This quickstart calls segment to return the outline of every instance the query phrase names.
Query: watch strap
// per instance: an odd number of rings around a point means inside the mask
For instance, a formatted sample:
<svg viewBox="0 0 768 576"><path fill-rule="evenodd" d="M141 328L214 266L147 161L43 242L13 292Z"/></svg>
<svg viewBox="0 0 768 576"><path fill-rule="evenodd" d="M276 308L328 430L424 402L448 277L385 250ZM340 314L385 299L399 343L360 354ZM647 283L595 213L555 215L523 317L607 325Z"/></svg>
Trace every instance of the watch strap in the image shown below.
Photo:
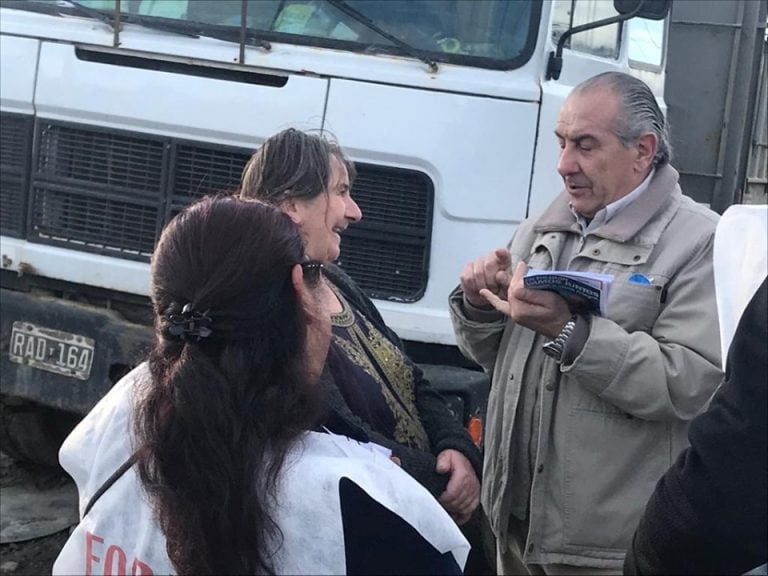
<svg viewBox="0 0 768 576"><path fill-rule="evenodd" d="M542 348L545 354L555 359L559 364L562 360L565 344L573 332L576 324L576 317L574 316L566 323L558 335L553 339L543 344Z"/></svg>

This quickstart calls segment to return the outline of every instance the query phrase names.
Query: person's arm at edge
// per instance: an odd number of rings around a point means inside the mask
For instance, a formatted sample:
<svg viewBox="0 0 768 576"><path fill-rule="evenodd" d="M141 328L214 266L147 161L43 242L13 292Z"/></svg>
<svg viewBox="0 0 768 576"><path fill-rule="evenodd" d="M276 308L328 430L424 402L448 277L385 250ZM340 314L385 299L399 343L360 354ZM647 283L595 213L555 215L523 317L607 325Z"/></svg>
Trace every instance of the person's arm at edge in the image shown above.
<svg viewBox="0 0 768 576"><path fill-rule="evenodd" d="M768 447L768 361L765 344L768 339L768 280L764 280L743 315L729 352L726 378L707 411L693 420L689 433L691 446L682 453L656 486L638 526L624 564L624 574L699 573L743 573L765 562L768 553L765 540L767 499L766 471Z"/></svg>

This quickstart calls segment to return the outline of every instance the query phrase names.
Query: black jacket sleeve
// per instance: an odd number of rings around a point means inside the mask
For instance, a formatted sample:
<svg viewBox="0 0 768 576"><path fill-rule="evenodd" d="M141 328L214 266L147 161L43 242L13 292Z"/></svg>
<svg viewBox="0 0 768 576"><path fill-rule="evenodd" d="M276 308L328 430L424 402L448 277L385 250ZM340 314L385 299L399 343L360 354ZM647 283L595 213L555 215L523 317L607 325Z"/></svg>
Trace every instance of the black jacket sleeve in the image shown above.
<svg viewBox="0 0 768 576"><path fill-rule="evenodd" d="M362 430L367 437L366 440L374 442L391 450L393 455L399 458L403 469L413 477L435 497L439 497L445 489L448 479L447 475L440 475L435 471L436 463L436 457L430 452L402 445L373 430L367 423L351 411L338 387L336 386L330 373L326 370L321 381L325 389L325 395L330 411L330 417L328 421L333 423L328 425L332 432L346 434L346 430ZM359 434L354 438L363 439Z"/></svg>
<svg viewBox="0 0 768 576"><path fill-rule="evenodd" d="M416 407L432 448L432 454L416 449L408 448L367 429L373 441L389 447L400 460L404 469L437 496L444 490L448 478L444 475L435 473L436 455L447 449L453 449L463 454L471 463L479 480L482 469L482 462L480 453L461 423L454 417L441 394L425 379L421 370L412 362ZM373 303L344 271L334 264L326 265L326 277L340 289L349 303L367 318L405 354L403 344L397 335L387 327L378 311ZM340 392L334 402L335 408L342 413L346 412L353 417ZM362 423L358 418L358 426Z"/></svg>
<svg viewBox="0 0 768 576"><path fill-rule="evenodd" d="M729 350L724 381L707 410L692 421L689 431L690 447L684 451L658 483L638 527L624 563L624 574L742 574L766 562L767 507L768 397L768 288L765 280L743 314Z"/></svg>

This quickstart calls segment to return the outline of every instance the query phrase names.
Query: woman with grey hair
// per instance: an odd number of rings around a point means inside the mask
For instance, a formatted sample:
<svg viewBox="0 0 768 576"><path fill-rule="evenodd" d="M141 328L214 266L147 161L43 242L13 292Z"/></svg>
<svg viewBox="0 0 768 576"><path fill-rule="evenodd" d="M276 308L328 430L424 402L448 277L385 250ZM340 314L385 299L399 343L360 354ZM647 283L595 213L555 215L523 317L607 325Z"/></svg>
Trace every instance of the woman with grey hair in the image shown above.
<svg viewBox="0 0 768 576"><path fill-rule="evenodd" d="M333 337L323 381L332 415L329 426L363 428L372 440L389 448L405 469L432 493L460 525L469 519L479 503L480 454L466 431L449 410L443 398L424 378L421 371L407 356L397 335L387 327L373 303L341 268L333 264L340 254L340 236L349 225L361 219L362 213L349 192L355 176L354 166L344 155L338 144L320 135L289 129L270 137L255 153L244 170L240 193L242 197L256 199L279 207L299 225L309 257L324 262L324 275L331 288L326 305L331 312Z"/></svg>

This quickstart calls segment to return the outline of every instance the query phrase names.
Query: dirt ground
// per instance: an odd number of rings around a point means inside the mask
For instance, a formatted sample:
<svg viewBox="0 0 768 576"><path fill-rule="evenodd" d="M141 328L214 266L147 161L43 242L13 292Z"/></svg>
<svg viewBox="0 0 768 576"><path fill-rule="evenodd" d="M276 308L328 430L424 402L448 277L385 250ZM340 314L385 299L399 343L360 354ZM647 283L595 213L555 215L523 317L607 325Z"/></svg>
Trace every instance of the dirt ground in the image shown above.
<svg viewBox="0 0 768 576"><path fill-rule="evenodd" d="M10 574L28 576L37 576L50 574L54 561L67 539L68 535L68 529L53 535L23 542L0 544L0 574Z"/></svg>
<svg viewBox="0 0 768 576"><path fill-rule="evenodd" d="M65 529L52 535L25 541L0 544L0 575L10 574L28 576L50 574L53 563L68 536L69 530ZM50 486L65 481L66 475L63 471L55 469L36 467L18 463L0 451L0 494L4 488L12 486L22 486L31 484L37 487Z"/></svg>

